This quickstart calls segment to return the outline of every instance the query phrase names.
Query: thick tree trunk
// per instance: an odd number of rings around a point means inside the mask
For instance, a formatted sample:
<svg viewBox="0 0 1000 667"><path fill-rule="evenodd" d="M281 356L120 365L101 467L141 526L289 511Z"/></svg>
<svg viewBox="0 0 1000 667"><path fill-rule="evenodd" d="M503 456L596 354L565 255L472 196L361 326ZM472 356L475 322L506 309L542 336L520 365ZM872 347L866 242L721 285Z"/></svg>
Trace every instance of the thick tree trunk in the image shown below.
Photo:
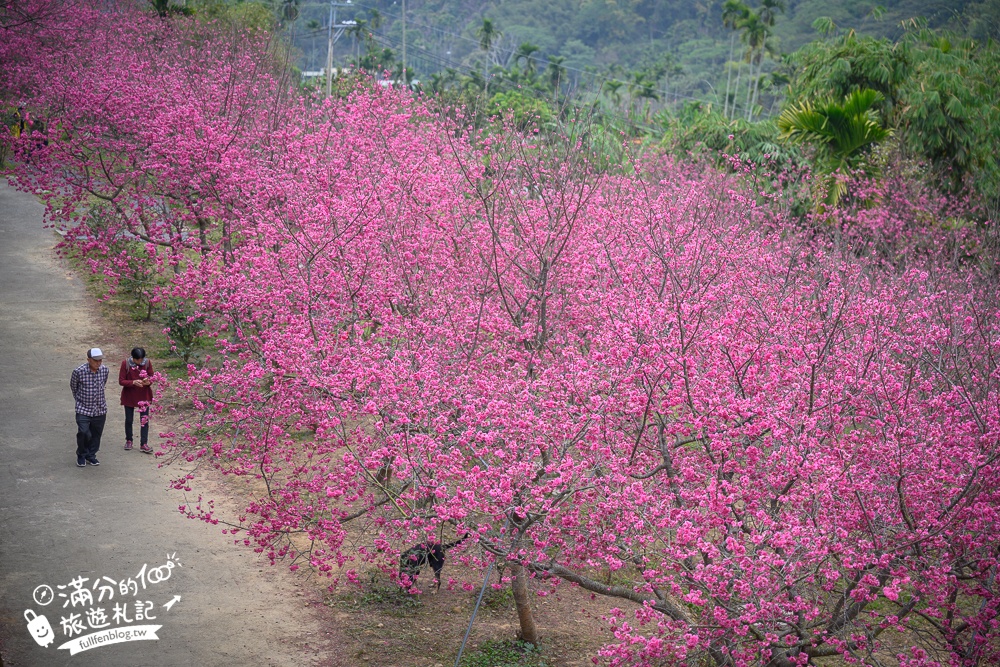
<svg viewBox="0 0 1000 667"><path fill-rule="evenodd" d="M511 584L520 626L520 640L534 645L538 644L537 630L530 605L525 570L521 565L511 564L511 570L514 576Z"/></svg>
<svg viewBox="0 0 1000 667"><path fill-rule="evenodd" d="M230 227L227 219L223 218L223 261L226 266L231 265L233 258L233 249L230 234Z"/></svg>
<svg viewBox="0 0 1000 667"><path fill-rule="evenodd" d="M199 216L197 219L199 234L200 252L203 257L207 256L209 249L207 235L207 225L205 220Z"/></svg>

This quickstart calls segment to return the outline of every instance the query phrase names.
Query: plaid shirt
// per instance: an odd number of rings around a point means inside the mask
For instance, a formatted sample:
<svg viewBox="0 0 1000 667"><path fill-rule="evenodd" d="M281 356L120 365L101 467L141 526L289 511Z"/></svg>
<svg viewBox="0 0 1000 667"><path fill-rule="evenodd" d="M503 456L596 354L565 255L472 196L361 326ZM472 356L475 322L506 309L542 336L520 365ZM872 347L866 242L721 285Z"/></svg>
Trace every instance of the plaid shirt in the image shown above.
<svg viewBox="0 0 1000 667"><path fill-rule="evenodd" d="M96 372L91 372L87 362L73 370L70 381L70 387L75 399L75 409L77 413L89 416L99 416L107 413L107 407L105 389L109 374L107 366L102 364Z"/></svg>

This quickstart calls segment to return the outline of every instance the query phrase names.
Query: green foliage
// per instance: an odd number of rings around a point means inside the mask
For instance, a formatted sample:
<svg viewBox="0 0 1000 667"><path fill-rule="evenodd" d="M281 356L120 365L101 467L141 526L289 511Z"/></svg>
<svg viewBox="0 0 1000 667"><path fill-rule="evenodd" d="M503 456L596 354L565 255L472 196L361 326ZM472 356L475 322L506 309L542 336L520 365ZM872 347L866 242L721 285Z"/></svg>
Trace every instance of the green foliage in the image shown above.
<svg viewBox="0 0 1000 667"><path fill-rule="evenodd" d="M897 119L905 146L911 154L929 160L940 181L957 193L969 179L974 179L973 187L981 200L996 203L1000 196L997 186L1000 174L995 151L1000 142L1000 49L996 43L980 44L968 39L954 39L924 30L909 36L909 47L913 55L913 74L900 91L901 111Z"/></svg>
<svg viewBox="0 0 1000 667"><path fill-rule="evenodd" d="M419 608L421 603L418 597L409 594L397 584L391 584L380 582L376 582L366 587L359 598L362 605L393 609L403 613Z"/></svg>
<svg viewBox="0 0 1000 667"><path fill-rule="evenodd" d="M203 18L231 23L241 28L253 30L270 30L274 28L284 12L282 4L265 0L261 1L203 0L189 0L184 6L187 13Z"/></svg>
<svg viewBox="0 0 1000 667"><path fill-rule="evenodd" d="M861 153L867 148L887 138L892 133L882 127L873 106L882 99L881 93L868 89L850 93L842 102L828 101L817 104L805 101L787 109L782 113L777 122L780 138L799 143L805 142L815 145L820 153L830 162L833 169L858 166Z"/></svg>
<svg viewBox="0 0 1000 667"><path fill-rule="evenodd" d="M492 640L486 642L472 652L467 652L462 658L460 665L464 667L545 667L549 664L543 659L540 649L526 642L503 640Z"/></svg>
<svg viewBox="0 0 1000 667"><path fill-rule="evenodd" d="M518 46L526 42L539 47L533 55L540 76L550 58L562 56L565 76L559 77L564 92L570 87L596 92L607 78L629 79L628 73L642 68L650 53L672 57L683 73L663 76L655 87L661 101L650 101L652 112L675 103L666 91L724 106L728 74L732 75L728 92L738 100L738 116L768 116L781 89L764 90L762 77L777 67L767 54L789 52L816 38L812 23L820 16L830 17L836 33L852 31L875 38L898 34L900 20L922 15L931 16L934 27L950 21L957 27L989 26L995 12L985 1L955 0L945 12L941 0L884 0L887 9L881 21L870 0L844 0L834 3L824 0L764 0L693 2L682 0L547 0L499 0L486 4L444 0L408 2L408 66L414 67L414 76L424 82L449 67L466 75L475 68L486 77L490 67L521 68L522 75L530 65L516 56ZM400 49L401 3L393 0L370 0L339 11L342 20L366 21L373 7L381 12L381 29L373 21L357 32L350 30L334 49L338 66L354 58L364 33L374 33L379 49ZM320 28L328 19L328 5L301 1L295 36L296 44L306 55L302 70L320 69L325 61L326 35ZM737 52L729 54L733 4L744 7L741 17L758 25L736 29ZM742 62L739 92L734 90L737 60ZM742 58L752 46L753 73ZM267 6L277 7L279 0L259 0ZM746 34L747 44L739 43L740 34Z"/></svg>
<svg viewBox="0 0 1000 667"><path fill-rule="evenodd" d="M549 88L555 92L559 90L561 85L566 79L566 69L563 63L566 58L562 56L554 56L549 59L546 70L546 78Z"/></svg>
<svg viewBox="0 0 1000 667"><path fill-rule="evenodd" d="M118 283L118 291L119 295L125 296L130 300L129 307L131 315L135 320L150 321L154 313L154 304L152 298L156 289L163 286L164 278L156 269L152 262L145 254L139 244L131 244L131 247L124 250L127 261L128 271L123 274Z"/></svg>
<svg viewBox="0 0 1000 667"><path fill-rule="evenodd" d="M722 168L728 164L724 156L738 156L742 161L765 167L770 170L801 166L805 161L798 147L780 141L777 127L774 121L747 122L742 119L727 120L719 111L708 105L689 103L676 114L661 114L657 119L665 130L659 146L664 150L680 157L692 156L713 158Z"/></svg>
<svg viewBox="0 0 1000 667"><path fill-rule="evenodd" d="M165 309L163 318L168 330L168 335L173 345L171 351L173 355L181 357L186 365L192 355L202 344L202 339L200 335L206 323L204 317L194 315L182 304L172 304Z"/></svg>
<svg viewBox="0 0 1000 667"><path fill-rule="evenodd" d="M793 101L825 99L840 99L865 88L876 91L882 96L878 109L884 118L891 119L899 101L900 88L912 74L911 54L905 45L882 38L860 37L851 30L843 36L812 42L790 57L796 72L789 85L788 98Z"/></svg>
<svg viewBox="0 0 1000 667"><path fill-rule="evenodd" d="M577 118L570 126L571 132L569 137L570 141L578 141L581 148L591 155L591 164L597 171L618 173L623 170L627 171L631 169L631 157L629 153L627 144L623 141L623 131L619 128L598 118L591 118L585 119Z"/></svg>
<svg viewBox="0 0 1000 667"><path fill-rule="evenodd" d="M358 65L360 69L379 75L383 72L394 70L396 62L396 56L392 49L386 48L379 48L373 44L358 61Z"/></svg>
<svg viewBox="0 0 1000 667"><path fill-rule="evenodd" d="M815 30L820 34L825 36L833 34L836 30L836 25L832 19L827 16L816 18L812 25Z"/></svg>
<svg viewBox="0 0 1000 667"><path fill-rule="evenodd" d="M224 18L234 23L252 30L270 30L274 27L276 19L272 9L262 3L254 2L243 2L231 7L224 13Z"/></svg>
<svg viewBox="0 0 1000 667"><path fill-rule="evenodd" d="M371 571L367 581L362 583L361 589L350 592L341 592L335 596L331 596L324 600L324 605L355 610L373 607L377 608L381 611L399 617L409 616L423 605L418 596L410 595L396 582L387 580L380 572Z"/></svg>
<svg viewBox="0 0 1000 667"><path fill-rule="evenodd" d="M927 163L931 179L955 193L970 192L983 207L996 210L1000 203L1000 171L993 147L1000 144L1000 80L1000 47L994 42L981 43L926 29L922 21L909 22L911 29L896 41L859 36L852 32L836 38L812 43L793 56L796 69L789 87L790 111L801 111L804 104L815 105L821 100L842 98L864 89L876 90L882 97L875 105L888 128L896 133L906 157Z"/></svg>
<svg viewBox="0 0 1000 667"><path fill-rule="evenodd" d="M521 67L523 62L524 71L530 79L536 69L536 61L534 54L540 50L539 46L526 41L521 43L514 55L514 61L516 66Z"/></svg>
<svg viewBox="0 0 1000 667"><path fill-rule="evenodd" d="M483 608L495 612L505 612L514 609L514 600L512 588L507 584L498 588L489 587L485 592L482 603Z"/></svg>
<svg viewBox="0 0 1000 667"><path fill-rule="evenodd" d="M503 34L497 27L494 21L488 18L484 18L480 27L477 29L476 34L479 40L479 46L484 51L489 51L495 42L502 38Z"/></svg>
<svg viewBox="0 0 1000 667"><path fill-rule="evenodd" d="M24 125L24 120L18 107L12 104L4 104L0 106L0 169L4 168L9 148L8 142L3 139L2 135L7 135L15 138L19 137Z"/></svg>
<svg viewBox="0 0 1000 667"><path fill-rule="evenodd" d="M189 15L194 14L192 10L186 6L172 4L170 0L148 0L153 9L162 19L172 15Z"/></svg>
<svg viewBox="0 0 1000 667"><path fill-rule="evenodd" d="M843 177L857 169L871 169L865 158L871 148L888 138L893 133L882 126L874 108L883 98L881 93L868 89L851 92L841 101L828 100L816 103L806 100L784 110L777 122L781 139L798 144L808 144L816 150L815 169L822 177L817 200L834 207L847 190Z"/></svg>
<svg viewBox="0 0 1000 667"><path fill-rule="evenodd" d="M518 90L512 90L496 94L491 97L488 108L488 113L503 118L509 118L518 129L522 131L538 128L550 127L555 118L555 114L547 102L531 94Z"/></svg>

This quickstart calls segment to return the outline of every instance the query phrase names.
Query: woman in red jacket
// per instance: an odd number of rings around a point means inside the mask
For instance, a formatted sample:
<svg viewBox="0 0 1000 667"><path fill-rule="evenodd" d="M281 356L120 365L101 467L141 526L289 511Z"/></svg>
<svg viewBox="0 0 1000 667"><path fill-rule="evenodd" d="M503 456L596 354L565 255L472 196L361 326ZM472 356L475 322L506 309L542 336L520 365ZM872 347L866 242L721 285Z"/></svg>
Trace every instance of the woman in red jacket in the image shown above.
<svg viewBox="0 0 1000 667"><path fill-rule="evenodd" d="M131 358L123 361L119 372L119 383L122 387L121 402L125 409L125 430L126 442L124 447L126 451L133 449L133 428L134 412L138 408L140 419L140 450L145 453L152 453L154 449L148 444L149 416L149 407L153 400L152 383L153 370L151 362L146 358L145 350L139 346L131 350Z"/></svg>

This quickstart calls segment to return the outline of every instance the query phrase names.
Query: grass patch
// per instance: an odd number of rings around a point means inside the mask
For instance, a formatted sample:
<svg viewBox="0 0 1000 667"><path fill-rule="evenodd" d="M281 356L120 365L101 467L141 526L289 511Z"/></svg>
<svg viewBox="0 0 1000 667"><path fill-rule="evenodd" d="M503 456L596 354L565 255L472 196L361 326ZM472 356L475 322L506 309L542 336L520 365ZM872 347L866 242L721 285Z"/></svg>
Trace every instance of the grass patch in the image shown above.
<svg viewBox="0 0 1000 667"><path fill-rule="evenodd" d="M540 648L525 642L510 640L492 640L484 643L474 651L463 655L460 665L464 667L547 667L549 663L545 662Z"/></svg>
<svg viewBox="0 0 1000 667"><path fill-rule="evenodd" d="M363 585L361 590L328 598L325 602L326 606L344 608L356 611L367 608L374 609L393 616L402 617L410 615L423 606L418 596L408 594L404 589L394 582L382 580L377 573L372 575L368 583Z"/></svg>
<svg viewBox="0 0 1000 667"><path fill-rule="evenodd" d="M161 372L171 380L187 379L187 363L181 358L174 355L166 341L162 339L157 347L154 354L161 360L157 366L157 370Z"/></svg>
<svg viewBox="0 0 1000 667"><path fill-rule="evenodd" d="M482 607L487 610L494 612L505 611L514 608L514 603L513 592L508 584L498 589L489 587L483 596Z"/></svg>

